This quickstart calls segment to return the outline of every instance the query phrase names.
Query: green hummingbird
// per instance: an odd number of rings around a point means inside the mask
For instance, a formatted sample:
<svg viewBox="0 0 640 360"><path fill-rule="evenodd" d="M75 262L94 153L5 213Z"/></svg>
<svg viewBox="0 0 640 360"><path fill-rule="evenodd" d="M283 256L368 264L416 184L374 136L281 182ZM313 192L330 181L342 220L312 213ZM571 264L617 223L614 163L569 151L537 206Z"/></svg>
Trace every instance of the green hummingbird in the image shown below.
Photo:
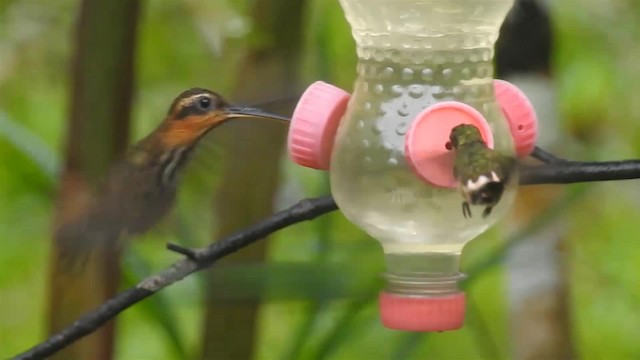
<svg viewBox="0 0 640 360"><path fill-rule="evenodd" d="M504 191L505 185L508 181L515 165L515 159L504 155L488 147L484 141L478 129L474 125L462 124L453 128L450 135L450 145L455 151L454 166L453 170L454 176L460 183L459 188L462 195L465 200L462 204L462 213L465 218L471 218L470 205L482 205L486 206L482 214L483 219L489 216L494 206L498 204Z"/></svg>

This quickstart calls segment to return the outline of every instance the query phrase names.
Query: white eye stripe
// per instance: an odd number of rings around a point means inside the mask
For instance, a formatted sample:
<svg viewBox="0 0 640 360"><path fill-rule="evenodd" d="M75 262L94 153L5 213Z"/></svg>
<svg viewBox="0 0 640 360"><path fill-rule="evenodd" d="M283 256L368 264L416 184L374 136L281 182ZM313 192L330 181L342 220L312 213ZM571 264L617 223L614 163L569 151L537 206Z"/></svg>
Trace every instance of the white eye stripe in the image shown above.
<svg viewBox="0 0 640 360"><path fill-rule="evenodd" d="M201 106L200 102L204 99L209 100L209 104L207 108L211 108L215 105L216 101L211 95L207 94L198 94L183 99L179 101L177 105L175 106L176 112L180 112L181 109L183 109L195 106Z"/></svg>

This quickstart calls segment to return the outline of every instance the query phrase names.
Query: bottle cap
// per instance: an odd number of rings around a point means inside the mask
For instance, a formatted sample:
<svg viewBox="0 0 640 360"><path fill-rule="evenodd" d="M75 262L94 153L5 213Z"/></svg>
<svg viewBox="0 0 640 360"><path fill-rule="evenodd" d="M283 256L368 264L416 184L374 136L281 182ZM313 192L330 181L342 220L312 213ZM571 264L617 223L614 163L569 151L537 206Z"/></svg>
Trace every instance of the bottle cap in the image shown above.
<svg viewBox="0 0 640 360"><path fill-rule="evenodd" d="M501 80L494 80L495 97L502 109L504 115L508 121L513 139L517 155L520 157L524 157L530 154L533 150L537 141L538 123L534 108L524 93L514 85L508 82Z"/></svg>
<svg viewBox="0 0 640 360"><path fill-rule="evenodd" d="M291 159L299 165L322 170L329 169L332 149L337 128L350 98L350 94L339 88L323 82L319 81L309 86L300 99L292 115L288 138L288 151Z"/></svg>
<svg viewBox="0 0 640 360"><path fill-rule="evenodd" d="M382 323L387 328L404 331L425 332L445 331L458 329L463 326L465 315L465 295L461 292L439 297L434 297L404 296L385 292L381 292L379 299L379 306Z"/></svg>
<svg viewBox="0 0 640 360"><path fill-rule="evenodd" d="M447 147L452 129L461 124L470 124L476 126L479 130L483 139L489 148L493 148L493 137L490 126L481 113L472 107L463 103L452 101L447 101L430 106L419 114L411 125L407 133L405 141L405 156L409 165L420 178L434 186L451 188L456 186L457 182L453 175L453 168L454 154Z"/></svg>

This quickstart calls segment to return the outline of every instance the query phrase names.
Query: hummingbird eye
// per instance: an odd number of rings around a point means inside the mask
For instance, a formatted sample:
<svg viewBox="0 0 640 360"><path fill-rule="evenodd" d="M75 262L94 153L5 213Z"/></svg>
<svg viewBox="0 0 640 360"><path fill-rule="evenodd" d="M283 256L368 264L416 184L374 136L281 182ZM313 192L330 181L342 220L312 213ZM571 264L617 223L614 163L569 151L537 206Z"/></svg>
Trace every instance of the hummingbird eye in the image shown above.
<svg viewBox="0 0 640 360"><path fill-rule="evenodd" d="M206 97L202 97L197 100L197 105L200 109L205 110L210 110L212 107L212 100L208 97L204 96Z"/></svg>

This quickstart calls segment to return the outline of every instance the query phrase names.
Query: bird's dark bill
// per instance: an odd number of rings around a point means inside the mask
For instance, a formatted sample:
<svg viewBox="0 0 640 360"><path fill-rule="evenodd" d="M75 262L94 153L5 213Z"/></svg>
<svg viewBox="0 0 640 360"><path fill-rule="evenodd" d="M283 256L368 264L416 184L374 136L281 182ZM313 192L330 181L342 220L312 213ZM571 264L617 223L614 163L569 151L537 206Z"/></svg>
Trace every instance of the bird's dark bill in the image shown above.
<svg viewBox="0 0 640 360"><path fill-rule="evenodd" d="M284 116L271 113L255 108L247 107L229 107L227 110L229 117L243 117L262 118L278 120L283 121L290 121L290 118Z"/></svg>

